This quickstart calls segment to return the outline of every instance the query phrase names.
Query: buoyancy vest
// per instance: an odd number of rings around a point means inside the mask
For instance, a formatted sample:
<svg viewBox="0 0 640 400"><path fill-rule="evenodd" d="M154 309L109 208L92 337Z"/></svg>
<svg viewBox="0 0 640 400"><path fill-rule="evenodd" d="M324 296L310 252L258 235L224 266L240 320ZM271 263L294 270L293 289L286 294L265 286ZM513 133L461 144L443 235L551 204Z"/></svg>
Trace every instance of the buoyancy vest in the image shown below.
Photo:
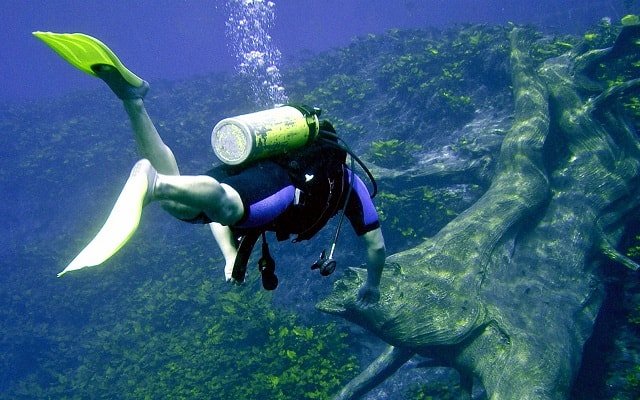
<svg viewBox="0 0 640 400"><path fill-rule="evenodd" d="M318 139L297 150L272 158L272 160L286 170L296 191L294 203L290 205L284 213L267 225L249 229L256 232L271 231L276 233L278 240L286 240L292 235L297 235L295 241L307 240L314 236L340 209L342 196L346 191L348 183L345 171L346 151L325 139ZM248 229L235 229L236 236L243 236L248 233Z"/></svg>
<svg viewBox="0 0 640 400"><path fill-rule="evenodd" d="M292 235L296 235L295 242L310 239L322 229L330 219L340 211L349 184L345 165L347 152L331 139L318 139L299 149L273 158L275 162L287 171L296 190L295 201L284 212L268 225L249 229L231 228L238 239L238 251L232 275L236 281L243 282L249 258L259 236L263 236L263 254L266 247L264 233L268 231L275 232L278 240L287 240ZM333 130L329 123L329 133Z"/></svg>

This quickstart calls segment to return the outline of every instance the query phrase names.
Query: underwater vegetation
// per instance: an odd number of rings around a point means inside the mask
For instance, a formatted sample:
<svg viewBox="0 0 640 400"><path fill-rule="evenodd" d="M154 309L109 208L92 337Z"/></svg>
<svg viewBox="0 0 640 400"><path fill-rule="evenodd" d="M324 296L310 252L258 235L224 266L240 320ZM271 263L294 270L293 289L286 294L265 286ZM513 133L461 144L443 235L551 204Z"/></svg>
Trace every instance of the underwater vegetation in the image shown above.
<svg viewBox="0 0 640 400"><path fill-rule="evenodd" d="M448 136L448 132L462 126L471 120L476 110L490 103L489 92L509 97L507 60L508 46L505 27L467 27L443 32L389 30L385 35L371 35L356 40L347 47L317 58L303 66L305 74L295 69L286 75L295 91L303 91L305 101L311 104L327 104L327 110L340 120L346 120L355 132L387 140L399 139L410 140L415 144L430 144ZM442 118L443 115L455 115L457 118Z"/></svg>
<svg viewBox="0 0 640 400"><path fill-rule="evenodd" d="M155 259L139 263L128 263L121 258L118 268L132 273L141 282L113 287L123 276L102 284L92 290L73 286L88 285L100 276L86 276L66 284L70 294L81 299L75 302L60 292L48 300L67 304L53 308L73 326L62 326L51 321L33 331L43 343L25 342L14 344L32 346L31 365L24 365L20 378L1 398L63 398L74 399L97 398L173 398L177 399L248 398L266 397L276 399L302 398L325 399L349 376L353 376L357 365L353 356L345 356L349 345L345 331L334 324L305 324L293 313L273 307L270 293L260 290L256 279L242 287L231 286L211 277L210 264L222 262L179 250L175 255L160 252ZM30 290L20 295L14 295L14 301L29 309L35 301L46 302ZM133 271L139 268L162 268L155 277L147 279ZM20 338L14 327L3 326L3 337ZM150 249L140 244L136 251L127 255L135 260ZM3 358L4 366L15 372L21 365L14 360ZM5 316L5 322L17 317L18 326L26 324L19 316ZM28 349L13 349L13 353Z"/></svg>
<svg viewBox="0 0 640 400"><path fill-rule="evenodd" d="M343 267L361 263L352 238L341 239L339 249L347 258L329 282L309 273L304 254L318 252L318 242L289 245L276 255L281 286L272 295L261 290L255 272L244 287L228 286L222 280L222 259L214 249L208 232L177 223L157 210L146 213L135 239L105 267L56 280L55 273L99 226L137 156L122 107L106 89L97 93L80 93L48 103L13 105L0 111L2 162L0 186L4 193L13 193L9 205L32 204L29 211L17 216L8 214L7 272L0 286L0 398L143 398L330 399L364 368L356 358L377 339L354 333L342 319L332 319L312 309L314 301L327 293L332 282L352 275ZM462 215L488 191L498 170L500 148L515 119L511 72L511 26L462 26L445 31L394 31L355 39L352 44L280 71L290 100L320 106L357 153L371 165L380 182L379 206L390 253L412 250ZM176 154L184 174L203 172L214 161L207 141L213 124L224 117L252 111L251 92L243 77L214 75L184 82L153 82L147 107ZM638 393L640 349L640 288L637 273L603 261L603 275L625 294L610 301L615 316L605 339L610 351L598 361L605 364L597 375L578 375L573 398L626 399ZM525 27L520 48L528 49L532 70L579 47L582 53L611 46L622 30L622 23L599 24L582 36L548 36ZM637 51L594 65L588 76L609 88L638 77ZM447 382L426 387L407 387L398 398L443 399L458 395L465 385L447 387ZM493 253L491 260L517 260L517 244L526 242L524 233L515 239L499 241L502 251ZM546 168L556 167L567 148L551 138L544 150L552 154ZM443 299L456 268L446 263L437 278ZM629 231L624 234L628 257L637 258L640 232ZM623 97L630 124L638 126L638 97ZM471 301L442 308L454 314L477 308L479 321L484 312ZM389 265L388 286L412 267ZM466 284L498 272L485 269L482 274L467 276L455 283ZM503 331L491 323L486 328L498 345L504 338ZM475 250L470 246L461 248L446 261L452 263ZM442 327L464 333L467 321L461 319L453 328L443 321ZM540 222L535 212L521 223L526 226ZM17 170L23 184L16 185L10 172ZM539 286L531 286L526 296L535 297ZM523 301L521 314L534 306ZM400 292L389 289L385 301ZM428 287L433 282L427 279L416 284ZM593 389L585 381L603 383ZM453 361L454 353L438 354Z"/></svg>
<svg viewBox="0 0 640 400"><path fill-rule="evenodd" d="M369 157L376 165L389 168L398 167L409 167L413 158L413 153L421 149L420 145L408 143L399 139L390 139L388 140L380 140L372 142Z"/></svg>

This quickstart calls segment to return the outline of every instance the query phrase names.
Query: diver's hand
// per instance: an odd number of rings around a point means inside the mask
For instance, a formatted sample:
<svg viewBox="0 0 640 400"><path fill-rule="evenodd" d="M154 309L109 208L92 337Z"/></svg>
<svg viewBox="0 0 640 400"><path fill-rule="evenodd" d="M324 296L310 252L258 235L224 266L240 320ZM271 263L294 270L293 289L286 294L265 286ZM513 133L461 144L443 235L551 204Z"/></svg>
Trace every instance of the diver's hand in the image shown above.
<svg viewBox="0 0 640 400"><path fill-rule="evenodd" d="M358 305L365 307L373 304L378 302L380 298L380 291L378 287L364 283L358 292L357 299Z"/></svg>

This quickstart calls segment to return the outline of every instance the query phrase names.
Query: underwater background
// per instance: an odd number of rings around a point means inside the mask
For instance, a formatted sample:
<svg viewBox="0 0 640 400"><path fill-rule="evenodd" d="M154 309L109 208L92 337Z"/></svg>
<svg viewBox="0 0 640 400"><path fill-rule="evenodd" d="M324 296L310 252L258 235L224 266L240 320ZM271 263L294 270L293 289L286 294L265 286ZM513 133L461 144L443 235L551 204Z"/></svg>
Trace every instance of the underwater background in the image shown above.
<svg viewBox="0 0 640 400"><path fill-rule="evenodd" d="M163 138L174 150L183 174L199 174L216 162L208 142L212 126L225 117L250 112L282 99L316 105L374 171L404 170L438 163L453 165L485 160L488 173L471 182L442 181L385 183L377 199L389 255L411 247L434 234L483 195L502 140L512 121L513 102L508 61L508 32L513 24L527 24L540 45L531 51L542 60L560 54L581 41L590 40L594 48L612 44L623 16L640 12L638 1L541 1L537 2L461 1L276 1L261 13L251 12L259 1L154 1L99 3L75 1L9 2L0 18L2 78L0 104L1 277L0 282L0 399L56 398L324 399L332 396L376 357L385 344L356 326L313 309L346 267L363 263L363 251L350 229L343 230L338 246L338 272L325 279L308 269L319 253L332 241L333 223L308 243L271 242L281 284L275 292L264 292L253 266L247 283L241 287L225 284L222 271L223 261L207 228L179 223L154 206L147 208L134 238L106 264L57 279L56 275L100 228L138 156L123 107L103 83L72 68L30 35L33 30L88 33L106 42L132 70L152 83L145 103ZM607 279L607 298L572 394L575 399L640 399L640 277L614 267ZM369 399L455 399L460 391L455 373L445 368L430 368L418 356L365 398ZM237 29L239 18L254 18L267 30L261 35ZM628 233L628 256L639 257L639 229ZM264 58L247 58L251 45L262 46ZM638 64L619 74L638 77ZM287 97L264 89L265 79ZM277 73L264 75L263 66L277 66ZM473 397L485 398L480 389Z"/></svg>

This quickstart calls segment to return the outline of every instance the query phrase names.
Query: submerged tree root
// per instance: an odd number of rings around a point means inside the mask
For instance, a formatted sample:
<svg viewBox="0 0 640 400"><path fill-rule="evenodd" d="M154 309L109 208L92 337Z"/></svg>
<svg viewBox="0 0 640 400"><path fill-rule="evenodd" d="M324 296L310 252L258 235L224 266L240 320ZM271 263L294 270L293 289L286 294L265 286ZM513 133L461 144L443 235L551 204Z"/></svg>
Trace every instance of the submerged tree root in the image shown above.
<svg viewBox="0 0 640 400"><path fill-rule="evenodd" d="M475 204L419 246L388 258L381 289L384 296L377 305L361 309L354 299L366 272L356 269L337 282L332 293L317 305L321 311L339 315L366 328L390 344L389 350L342 390L337 399L355 399L382 381L415 354L427 355L442 364L458 369L468 394L475 376L492 399L566 399L580 364L583 346L590 335L605 292L597 269L604 255L635 270L639 266L615 250L628 216L638 213L640 198L635 189L640 176L640 155L638 139L625 122L621 98L638 92L640 83L637 78L595 93L594 85L584 88L594 64L638 50L639 27L625 27L614 47L581 55L570 53L548 60L535 70L527 53L529 36L518 27L510 33L512 78L515 103L515 120L502 144L496 172L488 190Z"/></svg>

